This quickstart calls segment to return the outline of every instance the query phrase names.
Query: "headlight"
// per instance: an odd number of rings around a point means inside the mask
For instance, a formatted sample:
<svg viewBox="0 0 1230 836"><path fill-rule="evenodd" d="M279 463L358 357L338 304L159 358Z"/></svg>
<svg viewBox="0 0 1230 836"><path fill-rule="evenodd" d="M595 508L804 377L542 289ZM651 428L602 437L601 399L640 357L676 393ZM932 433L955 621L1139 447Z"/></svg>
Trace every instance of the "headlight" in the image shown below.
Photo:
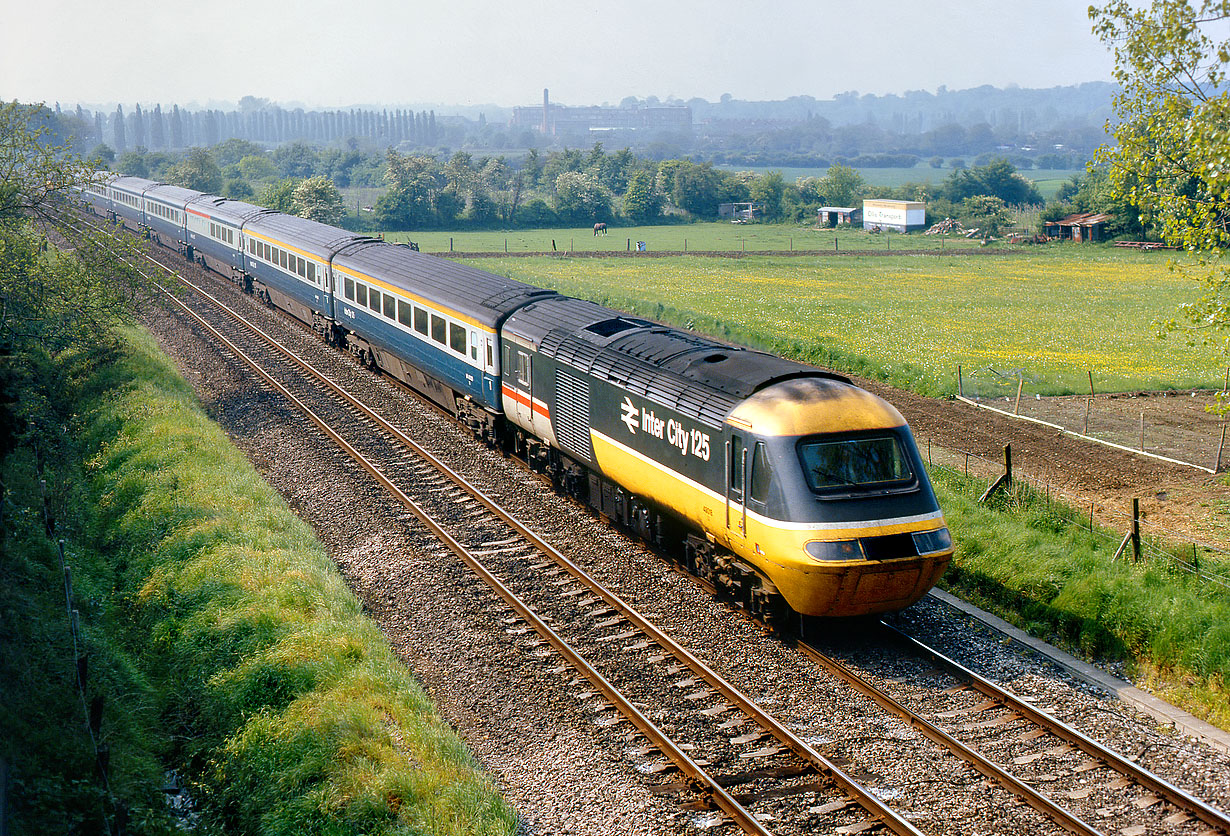
<svg viewBox="0 0 1230 836"><path fill-rule="evenodd" d="M805 544L805 550L808 555L817 560L859 560L864 557L858 540L841 540L839 541L810 541Z"/></svg>
<svg viewBox="0 0 1230 836"><path fill-rule="evenodd" d="M952 548L952 541L948 528L941 528L933 531L914 533L913 538L918 555L927 555L946 551Z"/></svg>

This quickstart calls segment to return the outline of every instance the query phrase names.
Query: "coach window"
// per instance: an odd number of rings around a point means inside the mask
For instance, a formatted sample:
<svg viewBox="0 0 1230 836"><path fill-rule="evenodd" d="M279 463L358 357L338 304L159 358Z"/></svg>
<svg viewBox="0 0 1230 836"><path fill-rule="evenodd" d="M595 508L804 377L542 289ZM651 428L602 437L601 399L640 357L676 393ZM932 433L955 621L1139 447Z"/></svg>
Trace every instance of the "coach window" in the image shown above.
<svg viewBox="0 0 1230 836"><path fill-rule="evenodd" d="M316 267L315 263L309 261L307 264L307 280L315 284L317 283L316 274Z"/></svg>
<svg viewBox="0 0 1230 836"><path fill-rule="evenodd" d="M465 327L456 323L449 323L449 329L450 347L456 352L464 356L466 351L467 336Z"/></svg>
<svg viewBox="0 0 1230 836"><path fill-rule="evenodd" d="M288 254L286 251L279 249L278 252L278 257L281 268L289 271L288 264Z"/></svg>
<svg viewBox="0 0 1230 836"><path fill-rule="evenodd" d="M391 294L385 293L383 299L383 310L384 316L391 320L396 319L397 309L397 300Z"/></svg>
<svg viewBox="0 0 1230 836"><path fill-rule="evenodd" d="M447 324L446 320L442 317L432 314L431 317L431 335L433 340L441 344L446 344L446 332Z"/></svg>
<svg viewBox="0 0 1230 836"><path fill-rule="evenodd" d="M356 297L355 301L361 306L367 306L367 286L360 284L356 284L355 291L356 289Z"/></svg>
<svg viewBox="0 0 1230 836"><path fill-rule="evenodd" d="M355 281L349 277L345 277L344 282L344 294L346 299L353 301L355 298Z"/></svg>
<svg viewBox="0 0 1230 836"><path fill-rule="evenodd" d="M369 288L368 307L373 311L380 314L381 308L381 292L373 288Z"/></svg>
<svg viewBox="0 0 1230 836"><path fill-rule="evenodd" d="M425 309L416 306L414 309L414 329L418 332L424 335L428 335L428 314Z"/></svg>
<svg viewBox="0 0 1230 836"><path fill-rule="evenodd" d="M306 262L303 258L296 257L297 272L302 278L306 278Z"/></svg>
<svg viewBox="0 0 1230 836"><path fill-rule="evenodd" d="M397 299L397 318L400 323L408 328L412 327L412 306L403 300Z"/></svg>
<svg viewBox="0 0 1230 836"><path fill-rule="evenodd" d="M472 331L470 334L470 347L471 359L477 361L478 359L478 350L479 336L477 331Z"/></svg>

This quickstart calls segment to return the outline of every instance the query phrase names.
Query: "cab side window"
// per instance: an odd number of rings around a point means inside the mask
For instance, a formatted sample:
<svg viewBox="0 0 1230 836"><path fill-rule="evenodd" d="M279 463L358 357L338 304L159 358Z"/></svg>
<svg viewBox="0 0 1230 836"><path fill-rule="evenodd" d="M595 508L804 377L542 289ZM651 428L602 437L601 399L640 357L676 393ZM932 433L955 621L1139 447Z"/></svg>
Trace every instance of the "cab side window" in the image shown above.
<svg viewBox="0 0 1230 836"><path fill-rule="evenodd" d="M752 459L750 479L750 499L759 503L765 503L768 498L771 474L764 442L756 442Z"/></svg>

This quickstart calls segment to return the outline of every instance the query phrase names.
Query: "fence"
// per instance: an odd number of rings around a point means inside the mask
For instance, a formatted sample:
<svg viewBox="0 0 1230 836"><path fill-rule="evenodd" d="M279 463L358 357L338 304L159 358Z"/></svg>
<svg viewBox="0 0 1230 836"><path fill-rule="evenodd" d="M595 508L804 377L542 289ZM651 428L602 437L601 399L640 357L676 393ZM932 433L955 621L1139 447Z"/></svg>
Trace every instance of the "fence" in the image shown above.
<svg viewBox="0 0 1230 836"><path fill-rule="evenodd" d="M1043 396L1029 391L1029 382L1021 371L1001 372L989 367L969 372L957 366L958 398L970 404L1022 419L1046 424L1071 435L1212 473L1220 472L1228 463L1225 447L1227 423L1225 417L1206 412L1205 405L1216 396L1226 397L1226 391L1190 390L1174 392L1139 392L1097 393L1095 373L1086 371L1090 394L1063 396ZM1229 369L1226 383L1230 385Z"/></svg>
<svg viewBox="0 0 1230 836"><path fill-rule="evenodd" d="M1154 522L1140 512L1139 498L1126 507L1117 507L1110 501L1089 500L1067 492L1048 476L1030 473L1012 464L1010 445L1005 445L1005 460L998 461L962 449L942 446L929 437L919 436L918 441L930 467L965 476L988 486L982 496L984 500L997 489L1009 491L1023 503L1044 502L1055 511L1054 518L1061 519L1069 528L1077 528L1115 548L1115 560L1127 553L1127 545L1131 545L1133 559L1143 561L1164 561L1176 569L1194 574L1207 583L1230 591L1230 551L1217 544L1202 542L1185 533Z"/></svg>

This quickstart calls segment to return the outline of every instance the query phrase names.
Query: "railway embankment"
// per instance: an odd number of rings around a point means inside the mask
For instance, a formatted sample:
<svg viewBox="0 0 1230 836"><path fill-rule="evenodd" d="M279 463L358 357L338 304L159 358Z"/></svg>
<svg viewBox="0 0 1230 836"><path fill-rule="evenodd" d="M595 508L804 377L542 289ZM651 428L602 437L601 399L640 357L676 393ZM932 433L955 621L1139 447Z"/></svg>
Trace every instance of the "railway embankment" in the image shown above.
<svg viewBox="0 0 1230 836"><path fill-rule="evenodd" d="M114 355L78 364L64 413L71 423L48 429L42 441L31 424L25 445L9 453L6 576L6 611L41 616L22 629L52 637L5 634L6 705L28 713L20 722L5 718L12 832L26 832L115 831L116 824L140 818L149 832L173 832L162 797L170 768L177 772L198 815L227 832L512 833L515 816L348 590L319 542L202 411L190 388L144 334L128 332ZM42 520L40 481L47 481L47 520ZM65 543L67 573L58 564L57 539Z"/></svg>

